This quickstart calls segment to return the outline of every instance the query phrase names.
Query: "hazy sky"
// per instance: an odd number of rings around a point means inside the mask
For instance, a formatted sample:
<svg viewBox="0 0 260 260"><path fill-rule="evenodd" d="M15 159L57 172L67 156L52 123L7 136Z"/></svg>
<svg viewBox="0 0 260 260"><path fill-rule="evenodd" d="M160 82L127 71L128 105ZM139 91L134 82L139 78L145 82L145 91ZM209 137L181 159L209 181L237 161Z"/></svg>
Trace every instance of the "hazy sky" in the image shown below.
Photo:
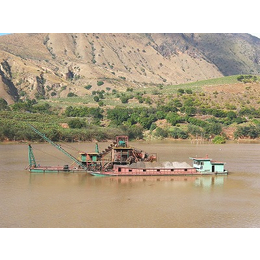
<svg viewBox="0 0 260 260"><path fill-rule="evenodd" d="M260 33L250 33L250 34L259 38L260 38Z"/></svg>

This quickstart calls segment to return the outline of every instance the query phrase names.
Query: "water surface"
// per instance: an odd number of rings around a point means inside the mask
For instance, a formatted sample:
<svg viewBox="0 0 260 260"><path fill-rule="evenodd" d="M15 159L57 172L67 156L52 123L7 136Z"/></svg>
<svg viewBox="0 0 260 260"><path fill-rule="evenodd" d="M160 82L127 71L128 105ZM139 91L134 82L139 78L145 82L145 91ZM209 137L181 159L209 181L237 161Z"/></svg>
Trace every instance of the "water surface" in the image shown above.
<svg viewBox="0 0 260 260"><path fill-rule="evenodd" d="M231 172L228 176L178 177L96 177L85 174L31 174L24 169L28 165L27 144L0 145L0 212L1 216L0 227L124 227L153 227L170 228L179 227L183 228L224 227L260 227L260 179L259 164L260 144L243 144L231 143L223 145L201 144L192 144L188 142L158 141L156 142L132 142L131 145L148 152L157 152L160 162L175 161L191 163L190 157L207 155L215 160L226 161L226 169ZM44 165L61 165L71 163L69 159L54 147L49 144L33 144L33 148L37 163ZM61 145L75 156L78 151L94 151L94 143L74 143ZM100 150L106 147L110 143L100 143Z"/></svg>

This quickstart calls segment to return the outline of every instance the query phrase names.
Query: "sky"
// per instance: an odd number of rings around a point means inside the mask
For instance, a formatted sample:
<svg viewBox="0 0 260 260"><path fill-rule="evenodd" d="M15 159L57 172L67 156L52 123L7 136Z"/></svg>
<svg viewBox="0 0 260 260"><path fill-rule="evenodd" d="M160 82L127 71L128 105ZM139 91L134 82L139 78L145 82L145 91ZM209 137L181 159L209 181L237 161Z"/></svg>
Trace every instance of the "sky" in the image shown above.
<svg viewBox="0 0 260 260"><path fill-rule="evenodd" d="M158 32L173 33L212 33L216 32L221 33L239 33L259 31L259 8L254 8L255 0L247 0L246 6L251 6L250 12L245 12L245 4L238 4L234 6L233 1L219 0L212 5L206 0L187 0L183 1L177 0L172 1L166 0L155 1L139 0L124 1L120 0L103 0L89 1L87 5L87 9L82 7L82 1L78 0L73 1L74 10L70 4L65 4L61 6L59 1L45 0L45 4L41 6L40 11L37 6L32 6L30 0L18 1L14 5L13 0L1 2L1 10L12 10L13 22L1 24L1 31L4 32L49 33L68 33L72 32L77 33L83 32L95 33L115 33L119 32L136 33L160 33ZM1 21L10 21L10 12L3 12L1 15ZM51 9L52 15L48 15ZM260 37L259 32L256 36Z"/></svg>
<svg viewBox="0 0 260 260"><path fill-rule="evenodd" d="M260 40L260 33L250 33L250 34L259 38Z"/></svg>

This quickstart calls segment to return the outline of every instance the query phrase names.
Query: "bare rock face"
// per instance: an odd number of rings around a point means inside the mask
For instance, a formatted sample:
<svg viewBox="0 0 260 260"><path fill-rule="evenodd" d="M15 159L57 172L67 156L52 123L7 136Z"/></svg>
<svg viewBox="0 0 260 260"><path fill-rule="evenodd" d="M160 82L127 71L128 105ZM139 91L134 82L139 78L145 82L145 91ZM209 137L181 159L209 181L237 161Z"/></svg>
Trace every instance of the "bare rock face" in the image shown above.
<svg viewBox="0 0 260 260"><path fill-rule="evenodd" d="M260 40L247 34L181 34L147 33L143 34L127 33L123 34L101 33L56 33L34 34L18 34L0 36L0 60L1 68L0 72L1 82L0 97L8 96L9 103L18 100L18 94L22 97L35 98L40 95L47 98L64 97L70 92L79 95L91 94L93 90L102 90L108 88L123 91L128 87L139 88L149 84L160 84L173 85L220 77L224 75L249 74L260 74ZM90 83L92 87L91 92L83 88ZM101 81L106 81L103 86L97 84Z"/></svg>
<svg viewBox="0 0 260 260"><path fill-rule="evenodd" d="M18 100L19 97L17 88L15 86L12 81L12 77L11 68L9 64L5 59L0 65L0 93L9 104L14 102Z"/></svg>

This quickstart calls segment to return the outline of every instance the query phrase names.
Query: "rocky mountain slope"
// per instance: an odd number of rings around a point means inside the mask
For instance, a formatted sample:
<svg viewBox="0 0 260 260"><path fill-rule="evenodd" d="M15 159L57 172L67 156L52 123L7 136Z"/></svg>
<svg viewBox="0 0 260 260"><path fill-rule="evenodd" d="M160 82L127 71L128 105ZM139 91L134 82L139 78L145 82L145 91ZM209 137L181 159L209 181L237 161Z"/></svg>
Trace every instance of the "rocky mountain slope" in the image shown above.
<svg viewBox="0 0 260 260"><path fill-rule="evenodd" d="M222 77L226 75L247 74L260 74L260 40L248 34L110 34L81 33L77 34L49 34L13 34L0 37L0 97L4 98L9 104L25 97L35 98L40 97L66 97L70 92L79 96L91 94L91 91L109 88L123 91L128 87L141 88L148 84L163 84L172 85L206 79ZM84 87L92 85L91 90Z"/></svg>

